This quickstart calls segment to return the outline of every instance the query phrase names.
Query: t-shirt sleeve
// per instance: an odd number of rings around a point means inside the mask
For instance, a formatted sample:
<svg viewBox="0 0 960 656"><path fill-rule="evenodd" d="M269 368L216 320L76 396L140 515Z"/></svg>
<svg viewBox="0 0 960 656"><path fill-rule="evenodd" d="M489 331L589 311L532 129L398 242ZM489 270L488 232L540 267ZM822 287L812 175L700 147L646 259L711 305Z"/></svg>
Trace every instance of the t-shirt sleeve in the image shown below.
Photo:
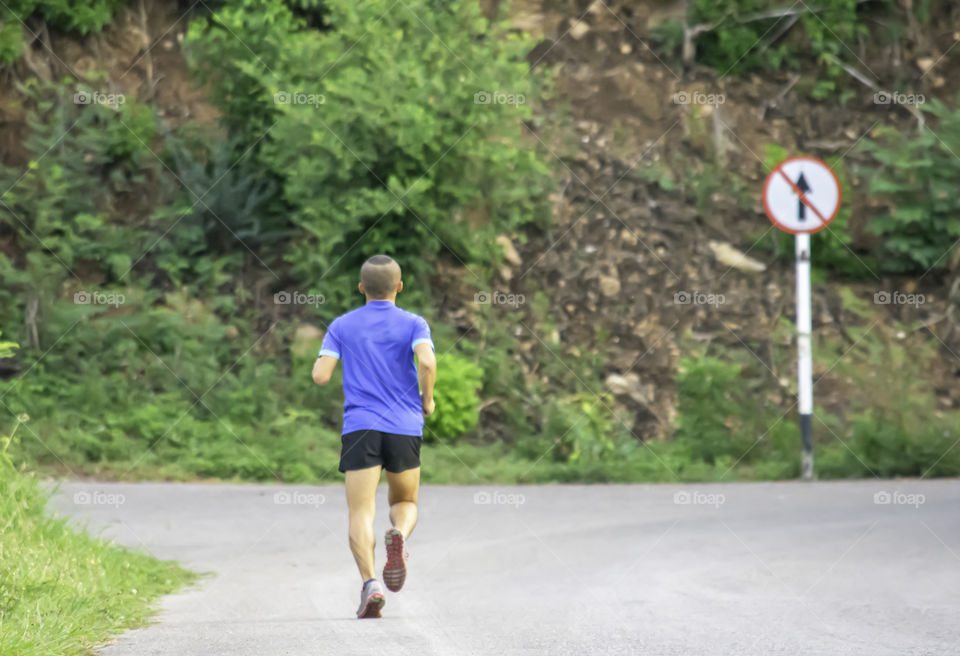
<svg viewBox="0 0 960 656"><path fill-rule="evenodd" d="M430 345L432 349L436 350L431 338L431 333L429 325L426 320L418 316L414 326L411 345L412 350L416 348L419 344L425 343Z"/></svg>
<svg viewBox="0 0 960 656"><path fill-rule="evenodd" d="M323 339L320 350L318 354L318 358L324 356L332 357L337 359L341 359L341 347L340 332L338 323L335 319L330 325Z"/></svg>

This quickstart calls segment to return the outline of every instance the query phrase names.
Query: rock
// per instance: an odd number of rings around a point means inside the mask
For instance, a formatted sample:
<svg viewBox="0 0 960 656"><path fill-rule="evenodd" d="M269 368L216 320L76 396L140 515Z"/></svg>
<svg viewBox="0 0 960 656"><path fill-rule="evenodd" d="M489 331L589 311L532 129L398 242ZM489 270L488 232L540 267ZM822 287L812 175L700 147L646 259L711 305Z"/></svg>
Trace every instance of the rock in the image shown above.
<svg viewBox="0 0 960 656"><path fill-rule="evenodd" d="M603 295L610 297L619 294L621 287L619 280L617 278L610 276L602 276L599 278L600 290Z"/></svg>
<svg viewBox="0 0 960 656"><path fill-rule="evenodd" d="M608 375L605 381L605 385L610 392L617 396L627 396L639 403L646 405L652 399L648 396L649 390L645 390L641 382L638 374L630 372L625 375L613 374Z"/></svg>
<svg viewBox="0 0 960 656"><path fill-rule="evenodd" d="M505 259L511 264L515 266L522 266L522 259L508 236L501 235L496 238L496 243L502 247Z"/></svg>
<svg viewBox="0 0 960 656"><path fill-rule="evenodd" d="M578 20L570 28L568 32L573 39L580 40L590 29L589 24Z"/></svg>
<svg viewBox="0 0 960 656"><path fill-rule="evenodd" d="M710 241L708 245L718 261L727 266L735 268L742 271L753 272L760 272L765 271L766 265L759 261L749 257L735 248L731 244L724 242Z"/></svg>
<svg viewBox="0 0 960 656"><path fill-rule="evenodd" d="M916 64L921 71L925 74L932 68L936 61L933 57L923 57L916 60Z"/></svg>

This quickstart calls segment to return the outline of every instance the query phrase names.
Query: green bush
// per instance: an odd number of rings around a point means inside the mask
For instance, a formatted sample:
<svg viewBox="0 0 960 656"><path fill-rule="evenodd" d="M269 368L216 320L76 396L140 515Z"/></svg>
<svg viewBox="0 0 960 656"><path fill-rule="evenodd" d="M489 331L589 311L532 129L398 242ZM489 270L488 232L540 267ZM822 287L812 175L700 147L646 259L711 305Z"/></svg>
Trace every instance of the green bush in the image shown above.
<svg viewBox="0 0 960 656"><path fill-rule="evenodd" d="M541 95L542 80L529 72L526 56L535 42L512 31L506 23L486 21L477 2L421 0L395 5L386 0L359 3L337 0L326 3L326 30L312 29L280 0L244 0L190 25L187 43L190 61L210 88L215 102L224 112L224 124L257 154L258 160L283 183L282 196L302 237L290 244L286 257L301 281L328 280L324 292L330 308L346 307L352 287L337 282L352 281L360 262L373 253L388 251L404 264L413 289L423 289L439 254L448 253L471 266L484 267L500 255L492 237L547 215L545 200L551 181L535 138L525 134L524 121L531 120L531 103ZM514 104L488 102L496 92L497 98Z"/></svg>
<svg viewBox="0 0 960 656"><path fill-rule="evenodd" d="M693 458L713 463L722 456L738 457L749 449L754 438L747 429L752 423L745 425L742 419L748 412L743 403L749 403L750 396L741 376L743 370L739 364L723 361L710 356L681 359L677 381L677 392L678 398L675 440L686 444Z"/></svg>
<svg viewBox="0 0 960 656"><path fill-rule="evenodd" d="M482 384L483 372L477 364L470 360L454 354L443 354L438 359L437 383L435 389L436 410L425 422L425 436L441 441L451 441L473 430L478 425L480 400L478 393Z"/></svg>
<svg viewBox="0 0 960 656"><path fill-rule="evenodd" d="M33 15L37 15L55 28L79 32L83 34L102 29L111 19L117 8L123 4L122 0L10 0L0 5L0 65L9 65L19 58L24 47L24 26Z"/></svg>
<svg viewBox="0 0 960 656"><path fill-rule="evenodd" d="M9 358L13 356L19 345L14 342L4 341L0 341L0 358ZM0 332L0 336L2 336L2 332Z"/></svg>
<svg viewBox="0 0 960 656"><path fill-rule="evenodd" d="M684 478L691 476L768 479L796 476L799 472L800 437L795 420L783 415L789 409L770 402L766 392L770 382L766 371L751 372L756 362L752 354L735 351L722 358L700 353L681 359L677 379L677 406L676 429L670 451L679 459ZM738 356L748 362L749 368L733 359Z"/></svg>
<svg viewBox="0 0 960 656"><path fill-rule="evenodd" d="M156 198L147 187L156 178L159 165L140 142L151 143L154 135L154 111L130 99L115 109L99 104L78 104L72 101L74 90L67 84L44 84L32 82L21 88L35 107L28 115L31 130L24 143L31 158L24 169L0 166L0 222L14 234L14 248L29 254L27 270L33 285L51 276L67 277L80 260L96 263L107 278L116 281L132 266L131 252L146 240L138 219L145 219L152 211L150 204ZM9 259L0 253L0 262ZM116 207L122 199L123 210Z"/></svg>
<svg viewBox="0 0 960 656"><path fill-rule="evenodd" d="M933 339L917 339L909 326L896 322L891 322L885 306L877 306L865 299L856 297L852 290L842 290L843 311L856 315L858 320L874 322L852 329L850 338L856 340L856 348L852 350L848 342L839 340L825 342L821 347L825 360L835 363L832 371L837 380L848 382L844 394L844 408L848 414L842 420L825 418L828 428L816 431L819 445L824 443L822 465L817 465L821 475L827 477L896 476L955 476L960 469L960 450L953 448L960 436L960 411L938 409L936 387L930 382L930 372L939 368L939 361L943 356L941 343Z"/></svg>
<svg viewBox="0 0 960 656"><path fill-rule="evenodd" d="M956 154L960 149L960 109L951 109L939 99L934 100L920 107L939 122L935 130L907 131L889 126L880 126L876 140L865 139L860 148L872 156L877 164L864 170L869 180L868 193L886 203L886 210L872 217L868 230L881 238L879 262L885 270L899 272L925 272L932 268L943 268L949 261L950 248L960 235L960 195L956 192L957 179L960 174L960 161Z"/></svg>
<svg viewBox="0 0 960 656"><path fill-rule="evenodd" d="M771 8L769 0L695 0L690 6L689 25L718 23L714 29L704 32L696 38L698 60L724 73L754 70L781 70L785 68L798 68L800 59L813 57L827 62L827 77L836 79L841 73L835 63L830 63L832 57L846 52L845 43L855 42L859 35L867 34L866 28L857 18L857 0L837 0L819 4L817 12L808 12L805 5L793 6L800 10L799 21L803 28L803 38L784 40L769 46L764 40L790 19L785 17L756 18ZM831 91L834 85L832 79L824 79L818 88L820 93ZM676 37L664 38L672 32L661 28L660 33L667 43L676 43Z"/></svg>

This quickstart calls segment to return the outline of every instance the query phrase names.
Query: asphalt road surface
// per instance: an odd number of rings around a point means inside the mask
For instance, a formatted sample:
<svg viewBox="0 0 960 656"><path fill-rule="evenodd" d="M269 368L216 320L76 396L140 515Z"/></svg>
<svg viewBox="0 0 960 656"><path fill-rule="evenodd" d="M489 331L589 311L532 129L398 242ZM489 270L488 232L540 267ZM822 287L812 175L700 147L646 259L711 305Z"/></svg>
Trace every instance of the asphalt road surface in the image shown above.
<svg viewBox="0 0 960 656"><path fill-rule="evenodd" d="M407 545L411 554L407 584L399 594L388 593L383 620L356 620L360 581L347 546L343 487L64 482L53 506L113 540L212 574L192 588L164 599L156 624L122 635L101 651L104 656L385 654L391 656L479 654L808 655L919 655L960 653L960 481L871 481L867 482L686 485L475 487L425 487L422 492L420 523ZM376 527L378 567L383 563L382 535L387 527L385 489L381 486Z"/></svg>

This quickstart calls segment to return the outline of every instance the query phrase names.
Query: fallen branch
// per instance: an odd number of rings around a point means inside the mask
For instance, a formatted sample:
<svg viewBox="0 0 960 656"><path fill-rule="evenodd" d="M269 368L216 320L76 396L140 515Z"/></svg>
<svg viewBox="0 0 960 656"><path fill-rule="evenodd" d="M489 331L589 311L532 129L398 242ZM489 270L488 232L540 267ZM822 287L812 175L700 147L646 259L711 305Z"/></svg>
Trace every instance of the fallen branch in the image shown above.
<svg viewBox="0 0 960 656"><path fill-rule="evenodd" d="M690 26L685 22L683 26L684 30L684 39L682 57L684 64L689 64L693 62L695 51L693 40L702 33L713 31L733 15L733 21L739 24L744 24L758 21L791 17L791 20L766 42L761 51L766 49L784 35L797 21L801 15L818 13L826 10L829 7L811 7L804 4L799 8L794 6L787 8L775 9L758 12L739 17L734 15L732 10L725 13L722 17L711 23L706 23ZM870 0L857 0L857 5L872 1Z"/></svg>

